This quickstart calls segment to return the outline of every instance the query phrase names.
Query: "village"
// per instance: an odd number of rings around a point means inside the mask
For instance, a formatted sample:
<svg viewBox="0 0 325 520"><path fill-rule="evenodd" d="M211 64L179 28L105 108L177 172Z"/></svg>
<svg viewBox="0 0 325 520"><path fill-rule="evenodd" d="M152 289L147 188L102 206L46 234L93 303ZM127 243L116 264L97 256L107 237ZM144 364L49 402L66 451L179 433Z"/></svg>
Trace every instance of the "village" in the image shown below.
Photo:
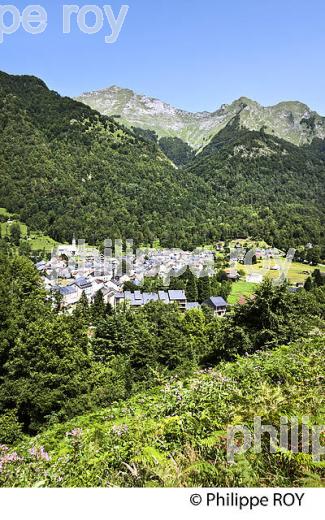
<svg viewBox="0 0 325 520"><path fill-rule="evenodd" d="M97 293L101 291L105 303L115 309L122 304L137 310L151 301L160 301L177 304L183 312L200 307L203 303L211 308L219 316L224 316L236 304L242 304L254 295L258 286L268 277L274 283L289 282L289 291L294 293L302 289L308 276L312 274L315 267L304 260L298 262L294 260L294 250L285 252L271 246L262 240L243 238L234 239L227 243L221 241L198 248L193 251L184 251L180 249L168 249L161 247L159 241L155 241L151 246L142 246L134 251L132 240L126 241L123 249L122 240L106 240L102 249L87 244L82 240L73 239L71 243L60 244L42 234L28 230L27 226L16 220L4 209L0 210L0 225L2 236L13 242L13 228L19 229L20 244L31 246L28 254L33 260L51 300L57 305L58 300L61 312L72 313L84 293L89 302L93 301ZM214 300L192 301L186 298L186 292L173 284L173 279L181 276L189 268L196 278L212 277L219 271L223 271L223 280L231 282L231 291L228 297L222 296L216 291L209 295ZM159 289L149 282L158 278L161 282ZM312 250L312 244L305 244L306 251ZM324 274L325 268L319 264L320 271Z"/></svg>
<svg viewBox="0 0 325 520"><path fill-rule="evenodd" d="M166 304L176 304L183 311L199 307L199 302L188 302L184 290L171 290L152 292L142 292L141 287L145 278L159 276L167 288L172 277L180 276L190 265L197 276L208 276L213 274L214 256L213 252L206 250L199 250L193 253L176 250L168 250L144 248L137 250L135 255L132 251L123 254L122 250L113 257L108 249L102 255L97 248L86 246L81 240L78 244L74 238L71 245L60 245L55 248L49 261L44 260L36 263L36 268L40 273L46 289L52 296L57 292L60 296L62 309L71 312L84 293L90 303L97 293L101 290L105 303L115 308L123 303L129 305L133 308L139 308L151 301L161 301ZM221 315L225 315L227 303L220 297L214 310ZM134 285L135 291L124 291L123 287L128 281Z"/></svg>
<svg viewBox="0 0 325 520"><path fill-rule="evenodd" d="M180 276L189 268L196 278L214 276L217 262L225 258L224 246L220 243L214 248L199 248L193 252L155 247L139 248L135 253L128 245L124 253L119 240L115 246L114 257L111 248L106 248L102 254L97 248L88 246L82 241L78 241L74 238L71 244L62 244L55 247L49 260L43 260L36 263L36 268L40 273L46 289L53 300L59 295L61 311L71 313L84 294L90 303L100 290L105 303L115 309L123 304L137 310L152 301L160 301L166 304L175 304L184 312L201 306L197 301L188 301L184 290L169 289L171 280ZM244 273L238 268L245 265L246 269L244 284L252 289L263 282L265 271L262 267L274 271L280 279L285 275L284 263L278 265L276 260L270 265L271 259L284 259L286 253L272 248L254 248L254 255L246 251L238 241L231 249L227 263L223 263L226 280L234 283L239 281ZM212 309L217 316L225 316L230 305L220 294L214 294L203 303ZM166 289L148 292L142 289L145 279L159 277ZM258 261L263 263L258 268L253 264Z"/></svg>

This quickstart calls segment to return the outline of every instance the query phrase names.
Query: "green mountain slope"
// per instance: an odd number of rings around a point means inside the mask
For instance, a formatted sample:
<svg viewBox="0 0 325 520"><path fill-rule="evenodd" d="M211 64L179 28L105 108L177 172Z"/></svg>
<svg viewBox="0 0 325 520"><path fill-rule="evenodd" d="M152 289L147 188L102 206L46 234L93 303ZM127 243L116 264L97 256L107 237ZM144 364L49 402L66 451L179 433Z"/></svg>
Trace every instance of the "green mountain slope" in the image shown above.
<svg viewBox="0 0 325 520"><path fill-rule="evenodd" d="M178 140L165 140L166 153L180 164L189 161L187 168L176 169L158 146L152 133L129 130L113 119L101 115L85 105L51 91L38 78L0 74L0 206L18 215L30 228L41 231L59 241L70 240L73 234L95 244L107 238L132 238L136 244L147 243L159 238L163 246L190 248L217 240L250 236L265 240L283 249L307 243L324 244L324 191L325 167L324 140L314 140L312 144L298 147L262 131L251 131L243 127L239 113L228 123L195 158L191 159L191 151Z"/></svg>
<svg viewBox="0 0 325 520"><path fill-rule="evenodd" d="M176 167L180 167L184 166L192 160L195 156L195 152L188 144L177 137L161 137L160 139L155 131L136 127L132 127L132 130L137 136L149 141L158 144L163 153L169 158Z"/></svg>
<svg viewBox="0 0 325 520"><path fill-rule="evenodd" d="M209 187L194 176L177 171L166 158L154 143L148 143L114 121L101 115L85 106L48 90L44 83L33 77L16 77L0 73L0 205L12 212L19 213L21 219L34 229L40 229L58 240L69 240L74 233L79 237L94 242L107 238L133 238L136 243L153 241L157 236L167 245L179 245L205 217L206 203L211 197ZM198 229L196 240L200 242Z"/></svg>
<svg viewBox="0 0 325 520"><path fill-rule="evenodd" d="M0 486L98 487L120 486L125 487L180 487L215 486L220 487L269 486L274 487L323 486L325 481L324 465L313 461L310 454L294 454L283 449L270 456L265 440L262 452L257 454L251 450L235 457L236 464L227 463L226 434L227 426L241 424L253 429L254 417L260 416L263 424L270 424L279 429L281 417L297 417L300 424L303 416L309 416L311 425L325 424L323 382L325 375L324 364L318 362L325 354L325 344L322 338L309 340L224 364L210 371L198 373L188 381L176 381L132 398L125 402L50 428L35 438L27 440L16 447L17 461L5 464L0 475Z"/></svg>
<svg viewBox="0 0 325 520"><path fill-rule="evenodd" d="M230 229L237 229L237 236L258 235L258 229L267 242L280 244L287 248L296 246L298 241L324 244L325 157L323 140L299 147L264 132L250 131L241 125L240 117L236 116L196 157L187 167L187 171L208 183L218 201L224 238L229 238Z"/></svg>
<svg viewBox="0 0 325 520"><path fill-rule="evenodd" d="M193 149L199 149L210 141L212 137L223 129L236 115L240 115L241 124L250 130L257 131L264 127L266 132L298 145L310 143L315 138L325 139L325 118L319 115L304 104L297 101L282 102L274 106L265 107L246 97L242 97L230 104L223 105L213 113L205 112L193 113L175 108L168 104L157 99L136 93L129 89L125 89L114 86L109 88L83 94L77 99L106 115L118 115L123 123L129 126L135 126L156 131L159 137L177 137L188 143Z"/></svg>

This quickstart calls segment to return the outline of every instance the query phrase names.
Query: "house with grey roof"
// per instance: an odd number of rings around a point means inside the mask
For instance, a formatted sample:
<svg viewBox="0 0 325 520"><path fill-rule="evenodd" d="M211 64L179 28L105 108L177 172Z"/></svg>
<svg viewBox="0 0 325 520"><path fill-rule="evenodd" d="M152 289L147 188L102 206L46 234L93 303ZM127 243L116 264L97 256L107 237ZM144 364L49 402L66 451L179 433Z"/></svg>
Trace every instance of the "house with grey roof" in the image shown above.
<svg viewBox="0 0 325 520"><path fill-rule="evenodd" d="M93 286L91 281L84 277L81 277L76 279L74 283L77 288L79 298L79 300L83 292L85 293L88 299L90 299L93 295Z"/></svg>
<svg viewBox="0 0 325 520"><path fill-rule="evenodd" d="M166 304L177 304L180 310L185 311L187 302L185 292L186 291L180 290L158 291L158 293L151 292L151 293L135 290L134 292L128 291L123 292L115 294L115 301L116 307L122 303L128 304L132 308L136 309L141 307L151 302L161 301Z"/></svg>
<svg viewBox="0 0 325 520"><path fill-rule="evenodd" d="M164 291L158 291L158 296L159 300L167 304L171 303L169 297L168 292Z"/></svg>
<svg viewBox="0 0 325 520"><path fill-rule="evenodd" d="M37 270L41 272L41 271L45 271L46 269L46 263L45 261L41 261L37 263L36 262L35 266Z"/></svg>
<svg viewBox="0 0 325 520"><path fill-rule="evenodd" d="M79 301L80 297L76 285L72 285L64 287L59 287L58 290L59 293L62 297L62 305L65 307L76 304Z"/></svg>
<svg viewBox="0 0 325 520"><path fill-rule="evenodd" d="M111 288L105 286L103 289L101 289L103 296L105 304L109 304L108 303L114 307L115 303L116 291Z"/></svg>
<svg viewBox="0 0 325 520"><path fill-rule="evenodd" d="M224 299L224 298L217 296L213 297L211 297L202 303L204 305L212 309L215 315L221 317L226 315L228 304Z"/></svg>
<svg viewBox="0 0 325 520"><path fill-rule="evenodd" d="M186 297L185 292L184 290L168 290L168 294L170 302L171 303L175 303L179 306L180 310L186 310L186 305L187 301Z"/></svg>

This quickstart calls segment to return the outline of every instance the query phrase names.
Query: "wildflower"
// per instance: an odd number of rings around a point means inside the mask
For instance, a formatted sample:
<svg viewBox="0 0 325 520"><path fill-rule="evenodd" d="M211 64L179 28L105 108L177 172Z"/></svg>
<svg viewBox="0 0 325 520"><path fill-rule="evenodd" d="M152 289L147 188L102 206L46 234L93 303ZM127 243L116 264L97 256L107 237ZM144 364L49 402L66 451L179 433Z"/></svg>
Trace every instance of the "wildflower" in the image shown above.
<svg viewBox="0 0 325 520"><path fill-rule="evenodd" d="M66 436L70 436L76 438L80 437L82 434L82 429L80 428L76 428L71 431L66 433Z"/></svg>
<svg viewBox="0 0 325 520"><path fill-rule="evenodd" d="M7 463L16 462L22 460L22 458L16 453L18 452L14 452L7 454L3 457L2 456L2 461L5 461Z"/></svg>
<svg viewBox="0 0 325 520"><path fill-rule="evenodd" d="M16 453L18 452L13 452L11 453L7 453L0 458L0 474L2 471L4 466L8 464L9 464L24 460Z"/></svg>
<svg viewBox="0 0 325 520"><path fill-rule="evenodd" d="M28 450L30 455L38 460L41 460L50 461L51 459L49 455L45 450L44 447L41 446L40 448L36 448L34 447Z"/></svg>
<svg viewBox="0 0 325 520"><path fill-rule="evenodd" d="M112 432L120 437L128 432L129 429L127 425L114 425L112 428Z"/></svg>

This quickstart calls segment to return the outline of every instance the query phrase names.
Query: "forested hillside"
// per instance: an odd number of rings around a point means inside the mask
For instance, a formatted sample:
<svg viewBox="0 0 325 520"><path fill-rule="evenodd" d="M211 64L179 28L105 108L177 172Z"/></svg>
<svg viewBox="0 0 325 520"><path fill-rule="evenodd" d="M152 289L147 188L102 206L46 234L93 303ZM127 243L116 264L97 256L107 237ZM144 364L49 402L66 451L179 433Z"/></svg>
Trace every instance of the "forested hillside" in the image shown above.
<svg viewBox="0 0 325 520"><path fill-rule="evenodd" d="M178 172L170 163L155 144L136 137L133 133L107 117L102 116L83 105L48 90L40 80L32 77L14 77L1 73L0 78L0 204L16 214L32 228L41 230L58 240L70 240L73 234L94 243L105 238L133 238L136 243L149 242L159 237L165 245L184 245L197 242L206 237L205 220L207 205L212 209L213 196L208 186L194 176Z"/></svg>
<svg viewBox="0 0 325 520"><path fill-rule="evenodd" d="M285 249L310 242L324 246L325 217L324 212L325 188L325 165L324 142L320 140L315 141L312 146L299 147L265 133L262 128L260 132L252 132L240 126L239 117L235 117L188 166L187 171L208 183L218 201L219 222L221 223L223 238L234 236L262 236L267 242L276 244Z"/></svg>
<svg viewBox="0 0 325 520"><path fill-rule="evenodd" d="M0 73L0 206L17 215L33 229L42 231L59 241L70 240L74 234L92 243L98 243L105 238L133 238L136 244L149 243L159 237L162 246L190 248L217 240L251 236L258 239L262 239L283 249L309 243L324 246L324 201L325 163L323 140L316 141L310 146L299 147L261 132L251 132L240 127L238 117L231 121L198 156L191 160L192 151L179 140L164 140L162 144L169 156L179 165L189 162L186 168L175 169L154 141L147 138L148 134L126 129L113 119L103 116L84 105L49 90L41 80L31 77L18 77Z"/></svg>

